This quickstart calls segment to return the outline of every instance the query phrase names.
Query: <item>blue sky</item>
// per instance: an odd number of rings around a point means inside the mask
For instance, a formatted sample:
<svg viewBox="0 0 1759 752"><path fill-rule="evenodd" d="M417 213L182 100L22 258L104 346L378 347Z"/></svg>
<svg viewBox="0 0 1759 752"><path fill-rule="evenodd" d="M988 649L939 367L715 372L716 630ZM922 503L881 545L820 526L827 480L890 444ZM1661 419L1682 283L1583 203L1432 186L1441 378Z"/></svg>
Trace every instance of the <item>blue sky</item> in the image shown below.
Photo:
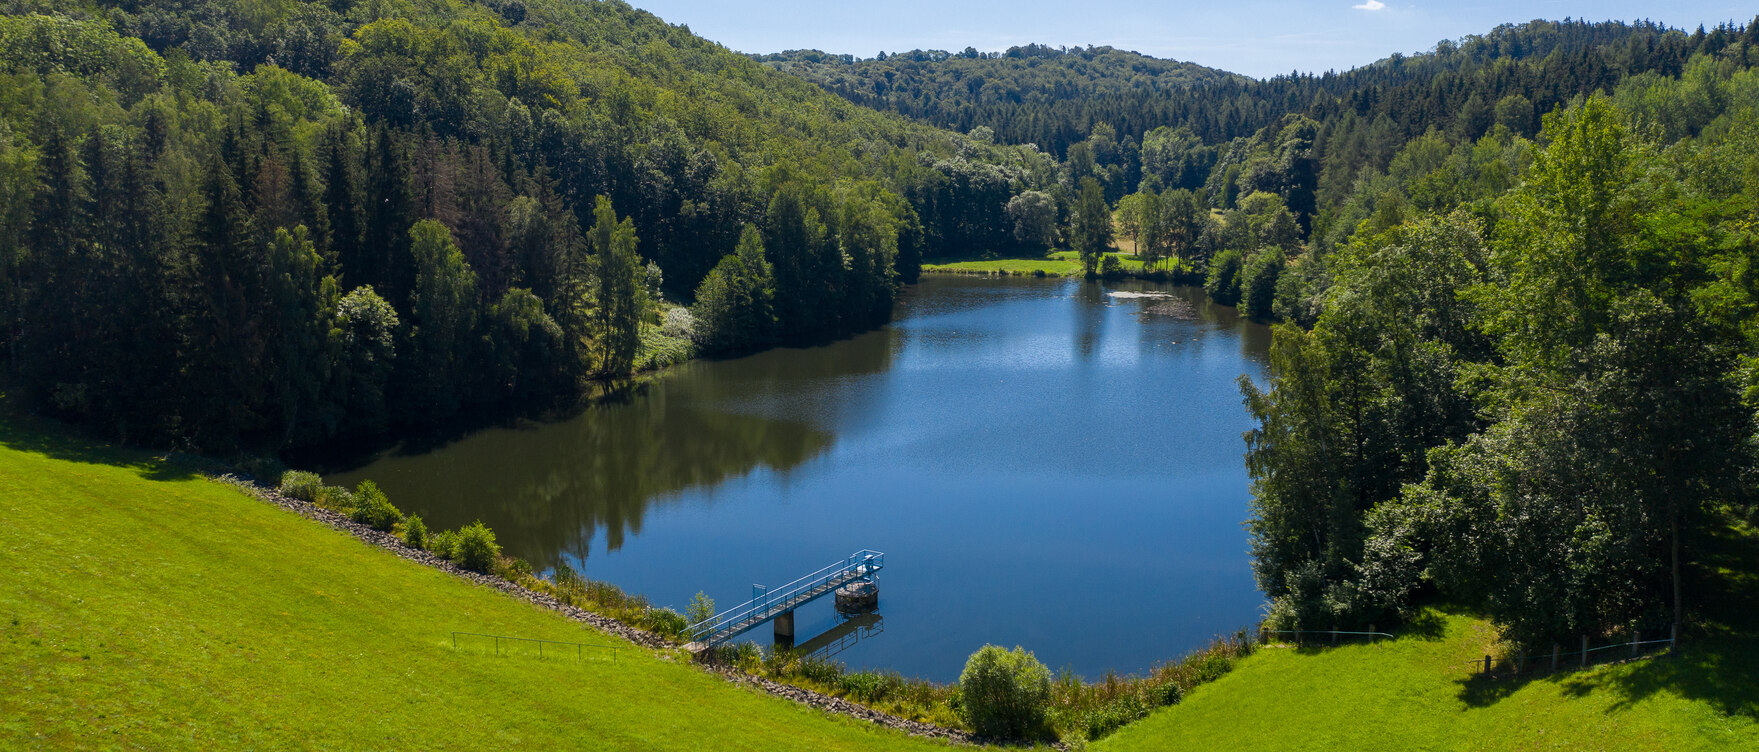
<svg viewBox="0 0 1759 752"><path fill-rule="evenodd" d="M1058 45L1107 45L1263 77L1296 70L1318 72L1364 65L1394 52L1412 53L1430 49L1438 41L1487 31L1502 23L1571 17L1593 20L1652 20L1687 28L1732 20L1745 23L1759 13L1759 7L1720 0L1650 0L1646 2L1565 0L1459 2L1391 0L1244 0L1236 2L1180 2L1176 0L1090 0L1083 2L1036 0L888 0L831 3L802 0L630 0L635 5L743 53L809 48L869 57L882 50L937 49L960 50L968 46L991 52L1030 42Z"/></svg>

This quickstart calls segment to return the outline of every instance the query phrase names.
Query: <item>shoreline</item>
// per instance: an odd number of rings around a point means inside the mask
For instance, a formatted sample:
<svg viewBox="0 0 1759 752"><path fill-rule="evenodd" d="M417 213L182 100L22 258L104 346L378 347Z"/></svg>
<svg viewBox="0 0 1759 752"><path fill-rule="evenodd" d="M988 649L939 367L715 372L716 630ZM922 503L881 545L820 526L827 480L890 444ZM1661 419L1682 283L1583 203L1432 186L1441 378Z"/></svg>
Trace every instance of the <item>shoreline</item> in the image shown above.
<svg viewBox="0 0 1759 752"><path fill-rule="evenodd" d="M290 498L249 478L231 473L218 475L203 473L209 480L236 488L249 496L351 536L364 543L410 561L507 594L653 652L670 654L683 649L679 644L616 619L561 602L554 597L492 575L470 572L425 550L410 548L393 534L377 530L312 503ZM698 664L705 670L733 684L749 687L767 694L830 713L870 723L918 737L971 746L985 744L969 732L891 715L846 699L752 675L715 664Z"/></svg>

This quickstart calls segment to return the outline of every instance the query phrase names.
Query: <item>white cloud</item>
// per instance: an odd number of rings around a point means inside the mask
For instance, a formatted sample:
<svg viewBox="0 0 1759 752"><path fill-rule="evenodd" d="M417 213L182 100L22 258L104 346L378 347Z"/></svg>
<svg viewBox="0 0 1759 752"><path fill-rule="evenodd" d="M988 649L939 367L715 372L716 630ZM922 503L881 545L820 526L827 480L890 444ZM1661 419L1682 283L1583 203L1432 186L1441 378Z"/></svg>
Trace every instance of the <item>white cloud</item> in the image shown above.
<svg viewBox="0 0 1759 752"><path fill-rule="evenodd" d="M1366 0L1362 4L1352 6L1352 8L1371 11L1378 11L1385 8L1386 4L1380 0Z"/></svg>

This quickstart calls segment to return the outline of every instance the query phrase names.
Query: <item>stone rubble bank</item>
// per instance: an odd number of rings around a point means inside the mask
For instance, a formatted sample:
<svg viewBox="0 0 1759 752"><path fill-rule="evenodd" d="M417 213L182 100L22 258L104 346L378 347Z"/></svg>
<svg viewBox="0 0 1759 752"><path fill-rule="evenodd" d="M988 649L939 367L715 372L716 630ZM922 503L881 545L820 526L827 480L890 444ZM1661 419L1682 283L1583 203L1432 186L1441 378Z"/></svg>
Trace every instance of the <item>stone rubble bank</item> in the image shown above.
<svg viewBox="0 0 1759 752"><path fill-rule="evenodd" d="M312 503L288 497L245 478L224 474L214 479L238 488L254 497L351 535L360 540L401 557L486 587L492 588L651 650L671 652L681 647L670 640L611 618L564 603L547 594L531 590L498 577L465 570L427 551L408 547L398 537L352 521L345 516ZM965 744L979 743L971 733L883 713L845 699L755 676L722 666L708 669L726 680L831 713L858 719L918 736Z"/></svg>

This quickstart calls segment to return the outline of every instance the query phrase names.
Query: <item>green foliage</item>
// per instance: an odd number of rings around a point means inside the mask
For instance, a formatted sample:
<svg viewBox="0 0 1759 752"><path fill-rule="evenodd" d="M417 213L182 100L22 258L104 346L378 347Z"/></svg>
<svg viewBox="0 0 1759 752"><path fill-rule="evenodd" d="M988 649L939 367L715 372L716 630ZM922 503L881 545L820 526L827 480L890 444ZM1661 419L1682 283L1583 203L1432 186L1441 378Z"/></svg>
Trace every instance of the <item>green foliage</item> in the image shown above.
<svg viewBox="0 0 1759 752"><path fill-rule="evenodd" d="M1241 297L1244 256L1239 250L1229 249L1216 255L1210 262L1208 275L1204 285L1206 291L1211 298L1222 305L1237 305Z"/></svg>
<svg viewBox="0 0 1759 752"><path fill-rule="evenodd" d="M594 212L595 224L587 234L588 243L596 255L596 311L597 368L603 376L622 377L632 373L639 340L640 317L647 304L641 260L636 251L638 243L633 222L629 217L618 221L610 200L601 195L596 200Z"/></svg>
<svg viewBox="0 0 1759 752"><path fill-rule="evenodd" d="M773 340L776 324L774 309L775 283L772 265L767 261L762 238L755 226L746 225L735 253L723 258L698 289L693 313L698 323L697 337L704 349L713 352L739 352L763 346Z"/></svg>
<svg viewBox="0 0 1759 752"><path fill-rule="evenodd" d="M1070 243L1078 254L1085 274L1091 278L1098 273L1101 261L1112 245L1112 218L1106 204L1103 190L1098 182L1091 178L1084 178L1081 183L1069 233Z"/></svg>
<svg viewBox="0 0 1759 752"><path fill-rule="evenodd" d="M1043 734L1046 710L1051 696L1050 672L1030 652L1018 647L1011 651L994 645L985 645L969 658L959 680L963 713L971 729L980 736L995 739L1032 739Z"/></svg>
<svg viewBox="0 0 1759 752"><path fill-rule="evenodd" d="M0 26L0 222L0 349L32 405L135 442L219 450L284 448L442 423L467 408L500 407L581 393L589 376L617 377L689 356L678 335L654 348L644 341L656 294L688 300L720 259L736 252L743 226L808 242L770 246L789 265L785 321L750 344L841 335L889 318L897 278L914 278L923 255L945 248L1012 248L1011 195L1057 181L1049 157L864 111L620 4L570 7L452 1L357 10L301 0L238 4L196 3L24 4ZM765 210L779 192L798 197L795 228L772 227ZM602 196L613 209L590 238L580 228Z"/></svg>
<svg viewBox="0 0 1759 752"><path fill-rule="evenodd" d="M492 531L479 521L458 530L456 543L452 548L452 554L449 558L460 567L467 570L485 574L491 573L499 562L501 550Z"/></svg>
<svg viewBox="0 0 1759 752"><path fill-rule="evenodd" d="M459 535L456 531L446 530L428 537L427 549L440 558L452 561L456 561L459 541Z"/></svg>
<svg viewBox="0 0 1759 752"><path fill-rule="evenodd" d="M1040 191L1025 191L1010 199L1007 206L1007 213L1014 223L1013 237L1024 247L1031 250L1047 250L1057 243L1057 218L1058 212L1055 200L1051 195Z"/></svg>
<svg viewBox="0 0 1759 752"><path fill-rule="evenodd" d="M355 522L366 525L383 532L390 532L394 526L403 520L403 514L391 504L387 496L370 480L361 482L354 493L354 509L349 517Z"/></svg>
<svg viewBox="0 0 1759 752"><path fill-rule="evenodd" d="M410 352L397 363L408 374L405 378L411 386L403 408L407 414L432 413L451 415L465 399L463 373L452 365L465 360L474 344L477 320L473 310L478 295L477 278L446 226L434 220L422 220L409 229L409 249L415 261L416 275L410 303Z"/></svg>
<svg viewBox="0 0 1759 752"><path fill-rule="evenodd" d="M404 521L402 539L405 545L411 548L422 550L426 548L429 540L429 534L426 526L420 515L411 515Z"/></svg>
<svg viewBox="0 0 1759 752"><path fill-rule="evenodd" d="M714 617L716 613L714 601L702 592L700 592L691 598L684 615L689 624L696 624L704 622Z"/></svg>
<svg viewBox="0 0 1759 752"><path fill-rule="evenodd" d="M1285 263L1281 249L1267 248L1252 256L1241 271L1241 291L1240 302L1247 315L1258 320L1269 320L1275 315L1274 306L1280 277L1284 270Z"/></svg>
<svg viewBox="0 0 1759 752"><path fill-rule="evenodd" d="M1124 276L1125 270L1123 262L1115 255L1108 254L1103 256L1099 266L1098 273L1100 277L1107 279L1117 279Z"/></svg>
<svg viewBox="0 0 1759 752"><path fill-rule="evenodd" d="M1270 392L1242 384L1260 427L1249 436L1248 464L1255 478L1252 529L1259 585L1273 598L1272 620L1282 626L1320 629L1381 623L1406 615L1425 592L1481 605L1518 644L1536 645L1683 621L1692 607L1685 579L1693 540L1721 506L1741 496L1736 479L1752 473L1752 406L1729 376L1746 341L1728 315L1730 296L1715 272L1741 263L1739 220L1713 206L1718 199L1684 176L1682 163L1630 129L1630 117L1606 97L1595 96L1545 118L1544 141L1520 186L1496 201L1496 231L1484 239L1480 222L1465 213L1408 216L1370 236L1361 234L1327 261L1333 281L1311 334L1286 326L1275 331ZM1417 176L1454 159L1444 144L1415 142L1393 163L1394 172Z"/></svg>
<svg viewBox="0 0 1759 752"><path fill-rule="evenodd" d="M678 640L685 638L685 631L689 625L694 623L685 616L669 608L650 608L643 611L635 623L642 628L659 635Z"/></svg>
<svg viewBox="0 0 1759 752"><path fill-rule="evenodd" d="M1346 643L1320 650L1264 649L1237 661L1227 680L1187 694L1178 704L1118 730L1100 749L1157 750L1203 747L1224 738L1229 749L1260 751L1300 748L1321 736L1336 748L1467 748L1516 724L1563 747L1626 750L1738 748L1751 745L1759 726L1752 717L1731 711L1713 675L1754 660L1749 636L1699 641L1699 654L1630 663L1526 681L1484 682L1471 676L1474 657L1481 668L1490 622L1458 611L1425 610L1414 616L1415 626L1395 640ZM1630 688L1659 685L1671 687L1633 703ZM1463 692L1461 687L1480 687L1483 691ZM1548 662L1550 645L1539 652Z"/></svg>
<svg viewBox="0 0 1759 752"><path fill-rule="evenodd" d="M315 473L300 471L288 471L282 475L278 488L283 495L308 502L316 502L320 498L320 494L324 487L323 479Z"/></svg>

